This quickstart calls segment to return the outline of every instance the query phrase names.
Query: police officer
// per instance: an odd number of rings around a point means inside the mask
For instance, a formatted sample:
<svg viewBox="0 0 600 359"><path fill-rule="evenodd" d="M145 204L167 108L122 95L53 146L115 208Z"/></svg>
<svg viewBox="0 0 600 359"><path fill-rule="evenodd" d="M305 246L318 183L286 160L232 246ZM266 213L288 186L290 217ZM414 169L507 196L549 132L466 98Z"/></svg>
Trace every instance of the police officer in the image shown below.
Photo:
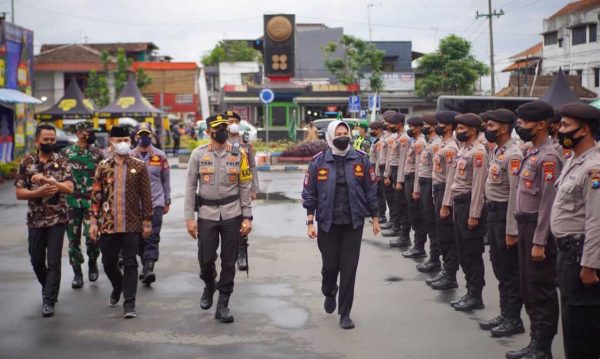
<svg viewBox="0 0 600 359"><path fill-rule="evenodd" d="M394 224L392 223L394 218L398 215L394 192L391 186L386 186L383 176L387 162L388 152L388 138L393 134L390 130L391 126L388 121L392 115L397 112L389 110L383 113L382 115L384 122L384 127L383 131L378 149L379 153L378 156L378 160L375 165L376 173L377 177L380 178L383 184L384 196L389 212L389 221L382 221L381 228L392 232L391 236L398 235L398 231L393 228ZM383 236L386 232L382 232Z"/></svg>
<svg viewBox="0 0 600 359"><path fill-rule="evenodd" d="M558 110L554 108L554 116L550 122L550 126L549 131L552 141L553 145L559 154L561 154L561 159L564 163L567 159L571 157L572 153L572 149L568 149L563 147L560 143L558 137L558 133L561 126L561 122L562 116Z"/></svg>
<svg viewBox="0 0 600 359"><path fill-rule="evenodd" d="M498 282L498 287L500 298L500 316L478 323L483 330L490 330L493 337L502 337L524 332L524 328L520 315L522 304L519 279L519 263L517 241L517 223L514 217L518 178L518 174L523 156L518 144L510 138L516 118L515 114L511 111L506 109L499 109L487 113L488 121L485 132L486 141L495 145L495 149L491 154L489 170L485 184L486 205L488 210L487 223L487 230L490 247L490 257L494 273Z"/></svg>
<svg viewBox="0 0 600 359"><path fill-rule="evenodd" d="M592 106L583 104L568 104L561 108L562 125L557 135L561 144L565 149L572 150L574 155L566 164L557 183L557 193L551 213L551 230L556 238L559 250L558 257L558 274L561 298L563 335L566 358L574 358L591 359L600 357L600 286L599 282L600 268L600 232L598 228L600 221L600 149L594 145L594 133L598 132L600 121L600 111Z"/></svg>
<svg viewBox="0 0 600 359"><path fill-rule="evenodd" d="M210 143L196 148L192 153L189 161L185 197L185 216L188 232L193 239L198 239L198 258L200 266L200 277L206 284L201 299L201 308L206 311L212 306L214 292L218 289L219 295L215 318L224 323L230 323L235 320L228 307L229 300L234 286L235 264L240 238L249 234L252 228L251 188L252 184L252 174L249 167L247 154L242 149L238 154L232 153L232 146L228 142L228 122L224 115L218 114L206 118L207 128L206 132L210 139ZM214 281L217 275L215 263L220 244L221 272L218 284ZM198 213L198 219L193 218L196 209Z"/></svg>
<svg viewBox="0 0 600 359"><path fill-rule="evenodd" d="M398 152L394 153L394 143L398 136L398 126L396 122L399 117L392 119L392 117L398 113L390 110L383 113L383 117L386 125L386 131L383 138L384 142L380 153L378 166L380 170L377 174L382 177L384 186L384 194L389 210L389 222L382 227L387 230L382 232L382 236L387 237L396 237L401 233L400 222L400 218L401 208L398 208L398 203L396 199L396 193L393 185L389 178L392 166L397 168L398 164Z"/></svg>
<svg viewBox="0 0 600 359"><path fill-rule="evenodd" d="M353 145L354 149L364 151L362 152L369 153L370 148L371 144L367 136L367 132L369 128L369 123L366 121L362 121L357 124L353 130L353 136L354 140Z"/></svg>
<svg viewBox="0 0 600 359"><path fill-rule="evenodd" d="M77 143L65 148L61 154L68 159L71 165L74 184L73 194L67 196L67 202L69 209L69 220L66 231L69 241L69 260L74 272L74 278L72 282L72 288L81 288L83 284L83 276L81 264L85 261L81 250L81 241L82 233L85 238L88 258L88 277L91 283L98 279L98 271L97 262L100 252L98 245L89 237L91 196L92 188L96 167L103 158L102 152L94 147L96 136L89 121L80 121L75 126L78 139Z"/></svg>
<svg viewBox="0 0 600 359"><path fill-rule="evenodd" d="M484 249L483 237L485 232L484 188L488 162L487 154L485 148L478 140L478 135L481 128L482 122L478 115L470 113L456 116L456 138L465 145L459 150L453 182L450 188L453 201L454 231L456 239L459 262L465 275L467 290L467 294L457 301L450 302L457 311L467 311L484 308L482 297L482 291L485 284L484 277L484 266L482 256ZM450 214L446 208L442 208L440 215L441 219L446 219Z"/></svg>
<svg viewBox="0 0 600 359"><path fill-rule="evenodd" d="M407 134L412 140L407 153L404 167L400 167L398 171L398 181L400 189L404 189L407 203L407 209L411 227L415 230L413 246L401 254L406 258L418 258L427 257L424 248L427 237L427 233L425 225L425 219L421 214L421 199L420 195L421 191L418 176L422 152L425 151L426 143L425 137L422 132L423 125L423 121L421 117L416 116L411 118L407 122L409 127Z"/></svg>
<svg viewBox="0 0 600 359"><path fill-rule="evenodd" d="M515 214L518 224L518 242L520 279L522 299L531 323L531 343L526 347L517 351L509 351L506 355L508 359L517 358L551 358L551 344L557 331L559 307L556 289L556 245L550 230L550 214L555 195L554 185L561 171L560 155L552 145L548 135L550 121L554 115L553 108L545 102L537 100L517 107L518 118L515 129L520 138L526 142L531 142L531 147L524 157L519 176Z"/></svg>
<svg viewBox="0 0 600 359"><path fill-rule="evenodd" d="M429 259L415 266L419 272L429 273L441 270L440 257L440 252L437 235L435 216L435 208L433 198L432 177L434 156L441 146L442 142L439 136L433 129L438 124L434 114L427 114L423 116L423 127L422 131L427 140L426 146L419 159L420 163L419 170L417 174L420 188L420 192L413 193L413 198L420 200L420 204L421 214L424 219L425 227L430 240L430 248Z"/></svg>
<svg viewBox="0 0 600 359"><path fill-rule="evenodd" d="M399 113L395 113L387 120L395 132L390 141L388 147L388 158L384 173L384 185L389 186L392 190L390 195L393 196L396 207L396 215L390 218L394 226L397 230L392 233L384 233L384 236L390 236L399 235L400 237L390 241L390 247L404 247L410 245L410 239L409 235L410 229L410 222L408 217L406 197L403 189L397 187L399 171L403 168L408 152L410 139L404 132L404 126L405 116Z"/></svg>
<svg viewBox="0 0 600 359"><path fill-rule="evenodd" d="M61 258L64 235L68 219L67 204L65 195L73 192L73 180L71 172L71 166L68 159L55 152L56 138L56 130L52 125L42 124L36 128L35 137L36 153L25 156L21 161L15 181L17 200L28 200L27 226L28 230L28 249L35 274L42 287L42 295L43 299L42 312L43 317L50 317L54 315L54 305L57 301L60 287L61 269Z"/></svg>
<svg viewBox="0 0 600 359"><path fill-rule="evenodd" d="M434 289L439 290L453 289L458 287L456 276L459 266L455 240L453 219L450 215L442 220L440 216L442 207L451 208L450 188L454 179L455 163L458 152L458 146L453 136L456 125L455 117L460 113L452 111L439 111L435 115L438 124L435 128L436 134L441 137L442 142L440 149L434 154L434 166L432 175L433 187L433 194L435 205L435 211L436 231L441 254L443 261L443 269L437 276L426 279L426 283Z"/></svg>
<svg viewBox="0 0 600 359"><path fill-rule="evenodd" d="M146 238L142 238L140 242L139 254L142 260L143 268L139 278L144 284L149 285L156 280L156 276L154 272L154 266L159 258L159 251L160 233L163 221L163 216L169 212L171 201L170 174L170 167L165 153L152 145L152 129L149 123L142 123L138 126L135 138L137 142L137 145L132 152L132 156L144 162L148 170L150 178L153 211L152 222L152 234Z"/></svg>
<svg viewBox="0 0 600 359"><path fill-rule="evenodd" d="M376 197L377 178L373 167L364 152L353 149L350 145L350 129L346 123L336 120L328 125L326 139L330 148L326 151L318 154L313 158L305 177L302 195L303 206L307 211L308 236L313 239L317 239L323 262L322 275L322 292L325 297L324 308L327 313L332 313L336 309L337 279L339 274L340 279L339 292L339 304L340 326L344 329L354 329L354 324L350 316L353 302L356 273L358 264L365 217L371 215L373 223L373 232L376 236L380 229L378 219L378 207ZM318 234L314 224L315 214L318 225Z"/></svg>
<svg viewBox="0 0 600 359"><path fill-rule="evenodd" d="M384 121L373 121L369 126L371 134L374 139L373 143L369 149L369 157L371 164L377 164L380 152L380 148L383 142L382 138L385 125ZM385 223L386 221L386 208L387 208L383 191L384 185L381 176L377 176L377 198L379 206L379 220L380 224Z"/></svg>

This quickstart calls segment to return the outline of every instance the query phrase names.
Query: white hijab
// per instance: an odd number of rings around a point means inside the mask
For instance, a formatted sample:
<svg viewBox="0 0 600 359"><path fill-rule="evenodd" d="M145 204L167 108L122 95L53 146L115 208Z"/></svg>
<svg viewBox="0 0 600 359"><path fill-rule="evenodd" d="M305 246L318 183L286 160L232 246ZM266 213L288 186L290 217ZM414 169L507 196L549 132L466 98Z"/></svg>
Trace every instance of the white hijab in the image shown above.
<svg viewBox="0 0 600 359"><path fill-rule="evenodd" d="M338 120L334 120L328 125L326 133L326 140L334 155L345 156L348 152L350 148L350 143L345 150L340 150L333 144L333 140L335 137L335 131L337 127L341 125L345 126L348 130L348 137L350 134L350 130L349 126L345 122Z"/></svg>

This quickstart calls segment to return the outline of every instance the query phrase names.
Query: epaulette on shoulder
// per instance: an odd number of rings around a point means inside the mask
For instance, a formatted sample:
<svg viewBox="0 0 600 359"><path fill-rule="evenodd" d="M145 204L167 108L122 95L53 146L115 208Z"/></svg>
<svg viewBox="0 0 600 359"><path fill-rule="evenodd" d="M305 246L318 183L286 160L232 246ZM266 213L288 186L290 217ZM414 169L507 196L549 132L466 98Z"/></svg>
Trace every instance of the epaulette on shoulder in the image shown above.
<svg viewBox="0 0 600 359"><path fill-rule="evenodd" d="M325 151L320 151L320 152L316 154L316 155L312 157L313 162L314 161L323 156L324 152Z"/></svg>

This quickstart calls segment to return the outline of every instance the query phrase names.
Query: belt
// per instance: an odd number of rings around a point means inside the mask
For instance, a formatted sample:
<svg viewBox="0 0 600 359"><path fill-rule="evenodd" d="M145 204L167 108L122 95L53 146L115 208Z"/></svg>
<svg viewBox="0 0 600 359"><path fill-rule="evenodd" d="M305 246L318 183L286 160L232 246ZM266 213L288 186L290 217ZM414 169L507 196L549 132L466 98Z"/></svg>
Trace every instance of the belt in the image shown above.
<svg viewBox="0 0 600 359"><path fill-rule="evenodd" d="M221 206L229 204L234 202L238 200L239 199L239 195L235 195L233 196L227 197L225 198L212 200L210 199L206 199L199 196L195 197L197 198L197 207L200 207L204 205L207 206Z"/></svg>
<svg viewBox="0 0 600 359"><path fill-rule="evenodd" d="M433 189L436 191L445 190L445 188L446 184L444 183L440 183L436 184L433 184Z"/></svg>
<svg viewBox="0 0 600 359"><path fill-rule="evenodd" d="M566 253L568 259L573 263L579 264L582 256L585 238L583 234L578 234L574 235L570 235L565 237L557 238L556 239L557 246L559 251Z"/></svg>
<svg viewBox="0 0 600 359"><path fill-rule="evenodd" d="M468 193L462 194L454 196L453 198L453 202L456 204L466 203L470 203L471 199L471 194L470 192Z"/></svg>
<svg viewBox="0 0 600 359"><path fill-rule="evenodd" d="M515 217L517 221L519 224L528 223L537 223L538 217L538 213L515 213Z"/></svg>
<svg viewBox="0 0 600 359"><path fill-rule="evenodd" d="M489 210L492 211L503 211L508 209L508 202L503 202L489 201L486 203Z"/></svg>
<svg viewBox="0 0 600 359"><path fill-rule="evenodd" d="M414 179L415 175L414 171L413 173L406 173L405 175L405 179Z"/></svg>
<svg viewBox="0 0 600 359"><path fill-rule="evenodd" d="M427 183L428 182L432 182L432 178L423 177L419 177L418 182L419 180L419 184Z"/></svg>

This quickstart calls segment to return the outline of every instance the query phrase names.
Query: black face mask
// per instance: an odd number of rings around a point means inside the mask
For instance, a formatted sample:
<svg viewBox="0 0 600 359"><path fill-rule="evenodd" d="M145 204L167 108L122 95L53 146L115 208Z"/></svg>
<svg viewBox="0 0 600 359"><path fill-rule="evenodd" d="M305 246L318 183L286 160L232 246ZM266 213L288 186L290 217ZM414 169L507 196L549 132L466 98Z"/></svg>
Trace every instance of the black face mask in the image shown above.
<svg viewBox="0 0 600 359"><path fill-rule="evenodd" d="M558 134L558 139L560 144L566 149L571 149L577 146L581 141L584 137L579 137L575 138L574 135L582 128L580 127L572 131L564 133L559 131Z"/></svg>
<svg viewBox="0 0 600 359"><path fill-rule="evenodd" d="M407 131L407 135L412 138L416 137L415 136L415 133L413 129L408 129Z"/></svg>
<svg viewBox="0 0 600 359"><path fill-rule="evenodd" d="M422 132L425 136L429 136L431 133L432 128L430 127L423 127Z"/></svg>
<svg viewBox="0 0 600 359"><path fill-rule="evenodd" d="M446 128L444 127L436 126L435 129L435 133L440 136L442 136L445 132Z"/></svg>
<svg viewBox="0 0 600 359"><path fill-rule="evenodd" d="M491 143L496 143L498 138L498 130L493 131L491 130L485 130L484 134L487 141L488 141Z"/></svg>
<svg viewBox="0 0 600 359"><path fill-rule="evenodd" d="M350 137L346 136L342 136L333 139L333 144L338 150L343 151L347 149L350 141Z"/></svg>
<svg viewBox="0 0 600 359"><path fill-rule="evenodd" d="M396 133L397 132L397 128L395 127L392 127L388 128L388 131L392 133Z"/></svg>
<svg viewBox="0 0 600 359"><path fill-rule="evenodd" d="M55 150L55 143L44 143L40 144L40 151L45 154L50 154L54 152Z"/></svg>
<svg viewBox="0 0 600 359"><path fill-rule="evenodd" d="M527 142L531 141L534 137L533 130L533 128L524 128L520 126L516 126L515 129L516 132L523 141Z"/></svg>
<svg viewBox="0 0 600 359"><path fill-rule="evenodd" d="M226 130L219 130L219 131L212 133L211 136L214 140L220 144L224 144L227 140L228 138L228 131Z"/></svg>
<svg viewBox="0 0 600 359"><path fill-rule="evenodd" d="M470 138L469 134L466 132L456 132L456 136L457 140L461 142L465 142L469 140Z"/></svg>
<svg viewBox="0 0 600 359"><path fill-rule="evenodd" d="M86 143L89 145L91 145L95 143L96 141L96 137L95 132L91 132L87 135L86 139Z"/></svg>

